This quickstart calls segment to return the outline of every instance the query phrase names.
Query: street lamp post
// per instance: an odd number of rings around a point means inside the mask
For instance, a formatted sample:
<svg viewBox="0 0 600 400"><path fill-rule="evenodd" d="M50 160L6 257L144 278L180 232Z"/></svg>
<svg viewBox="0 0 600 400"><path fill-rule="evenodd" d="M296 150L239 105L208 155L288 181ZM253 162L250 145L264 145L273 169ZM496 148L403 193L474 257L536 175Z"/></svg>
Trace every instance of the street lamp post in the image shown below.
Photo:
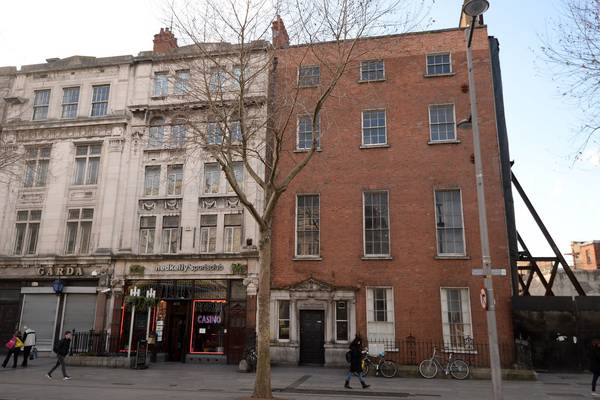
<svg viewBox="0 0 600 400"><path fill-rule="evenodd" d="M476 89L473 68L472 50L471 45L476 19L488 9L489 4L487 0L468 0L463 6L463 12L472 18L470 25L466 33L468 77L470 99L475 168L481 247L485 291L488 301L486 314L489 346L489 353L493 395L493 400L503 400L502 383L496 320L496 308L493 291L492 270L487 221L487 216L484 189L484 184L478 120Z"/></svg>

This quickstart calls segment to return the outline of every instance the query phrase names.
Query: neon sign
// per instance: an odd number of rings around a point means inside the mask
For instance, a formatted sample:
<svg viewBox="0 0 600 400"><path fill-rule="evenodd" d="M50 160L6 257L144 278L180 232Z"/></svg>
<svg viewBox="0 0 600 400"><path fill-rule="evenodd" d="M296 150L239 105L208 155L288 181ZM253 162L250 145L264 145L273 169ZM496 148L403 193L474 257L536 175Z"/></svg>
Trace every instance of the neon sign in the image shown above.
<svg viewBox="0 0 600 400"><path fill-rule="evenodd" d="M220 315L209 315L199 314L197 318L197 323L200 324L220 324L222 320Z"/></svg>

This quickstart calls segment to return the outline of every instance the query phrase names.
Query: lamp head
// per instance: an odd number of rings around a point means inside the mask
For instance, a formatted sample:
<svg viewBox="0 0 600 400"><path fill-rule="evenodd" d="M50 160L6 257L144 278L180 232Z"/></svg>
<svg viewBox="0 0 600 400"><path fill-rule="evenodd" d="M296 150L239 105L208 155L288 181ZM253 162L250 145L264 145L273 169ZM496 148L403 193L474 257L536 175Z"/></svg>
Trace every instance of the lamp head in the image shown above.
<svg viewBox="0 0 600 400"><path fill-rule="evenodd" d="M468 129L472 128L472 119L471 114L469 117L460 121L456 123L457 128L462 129Z"/></svg>
<svg viewBox="0 0 600 400"><path fill-rule="evenodd" d="M467 0L463 6L463 12L467 15L471 17L476 17L484 13L489 8L489 4L488 0Z"/></svg>

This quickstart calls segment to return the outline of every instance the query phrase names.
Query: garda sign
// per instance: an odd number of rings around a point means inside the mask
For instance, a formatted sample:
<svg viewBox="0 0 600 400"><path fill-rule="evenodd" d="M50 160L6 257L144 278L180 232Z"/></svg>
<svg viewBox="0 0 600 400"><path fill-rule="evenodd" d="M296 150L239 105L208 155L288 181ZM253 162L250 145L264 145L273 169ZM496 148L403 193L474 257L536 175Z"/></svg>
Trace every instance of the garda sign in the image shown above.
<svg viewBox="0 0 600 400"><path fill-rule="evenodd" d="M83 271L81 267L54 267L39 267L37 271L38 275L43 276L83 276Z"/></svg>
<svg viewBox="0 0 600 400"><path fill-rule="evenodd" d="M156 268L156 272L180 272L184 273L191 272L219 272L224 271L225 268L223 264L182 264L170 264L158 265Z"/></svg>

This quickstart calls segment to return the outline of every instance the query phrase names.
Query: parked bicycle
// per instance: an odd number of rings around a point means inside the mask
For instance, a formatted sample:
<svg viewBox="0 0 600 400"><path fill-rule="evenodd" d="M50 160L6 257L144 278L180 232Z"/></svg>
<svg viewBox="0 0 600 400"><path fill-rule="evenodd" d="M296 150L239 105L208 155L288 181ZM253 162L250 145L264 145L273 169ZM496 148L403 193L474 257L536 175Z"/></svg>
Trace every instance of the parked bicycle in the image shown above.
<svg viewBox="0 0 600 400"><path fill-rule="evenodd" d="M446 366L443 366L436 352L436 348L434 346L432 357L422 361L419 365L419 373L425 378L429 379L433 378L438 374L438 370L441 369L446 375L450 374L454 378L460 380L466 379L469 375L470 372L468 364L464 361L454 357L453 353L450 353Z"/></svg>
<svg viewBox="0 0 600 400"><path fill-rule="evenodd" d="M375 368L375 375L378 376L380 375L387 378L392 378L397 374L398 370L397 365L393 362L389 360L385 360L384 353L385 352L381 352L378 356L373 356L369 355L367 351L363 349L362 354L362 359L361 363L362 369L362 375L366 376L371 368Z"/></svg>

